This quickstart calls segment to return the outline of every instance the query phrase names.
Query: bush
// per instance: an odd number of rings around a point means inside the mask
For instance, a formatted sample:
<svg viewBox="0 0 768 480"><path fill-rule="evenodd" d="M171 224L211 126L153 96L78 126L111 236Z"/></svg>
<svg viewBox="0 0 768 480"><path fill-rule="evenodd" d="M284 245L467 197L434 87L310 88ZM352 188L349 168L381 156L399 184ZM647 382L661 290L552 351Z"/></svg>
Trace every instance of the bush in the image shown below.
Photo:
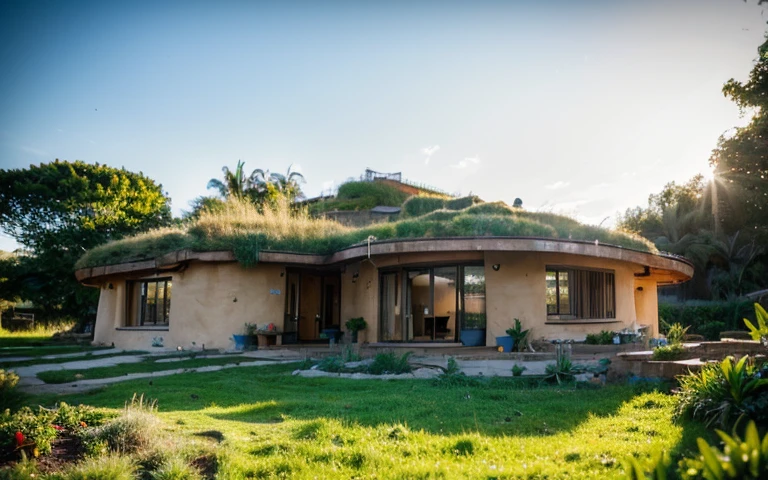
<svg viewBox="0 0 768 480"><path fill-rule="evenodd" d="M16 388L19 378L13 371L7 371L0 368L0 408L13 408L19 405L23 396Z"/></svg>
<svg viewBox="0 0 768 480"><path fill-rule="evenodd" d="M597 345L608 345L613 344L614 333L603 329L600 333L594 334L587 334L585 342L586 344Z"/></svg>
<svg viewBox="0 0 768 480"><path fill-rule="evenodd" d="M368 367L368 373L377 375L386 374L395 374L410 373L412 368L408 360L412 353L411 352L407 352L400 356L397 355L393 352L379 353L375 356L373 361Z"/></svg>
<svg viewBox="0 0 768 480"><path fill-rule="evenodd" d="M684 304L659 304L659 318L670 324L679 323L690 327L690 333L703 335L706 339L714 341L719 340L719 335L721 331L742 330L746 331L743 321L744 316L754 321L755 314L752 302L748 301L728 301L726 302L691 302Z"/></svg>
<svg viewBox="0 0 768 480"><path fill-rule="evenodd" d="M0 446L5 454L15 451L23 451L35 458L39 454L48 454L51 450L51 442L57 437L57 431L52 425L55 413L40 406L37 412L28 407L24 407L12 414L6 409L0 416Z"/></svg>
<svg viewBox="0 0 768 480"><path fill-rule="evenodd" d="M694 372L678 377L680 387L677 396L676 417L688 416L694 419L703 420L707 425L716 424L723 426L728 425L732 419L745 415L763 426L768 425L768 379L764 378L768 370L764 364L761 368L756 367L747 355L737 361L732 357L728 357L719 364L703 365L699 372Z"/></svg>
<svg viewBox="0 0 768 480"><path fill-rule="evenodd" d="M430 196L413 196L406 201L403 205L403 215L409 217L417 217L444 208L446 203L446 199L442 197Z"/></svg>
<svg viewBox="0 0 768 480"><path fill-rule="evenodd" d="M685 354L685 349L682 344L678 343L668 345L656 347L653 351L652 356L652 360L659 361L671 361L679 359Z"/></svg>
<svg viewBox="0 0 768 480"><path fill-rule="evenodd" d="M322 371L336 373L341 372L344 368L344 363L340 357L336 356L327 356L322 359L318 364L318 369Z"/></svg>

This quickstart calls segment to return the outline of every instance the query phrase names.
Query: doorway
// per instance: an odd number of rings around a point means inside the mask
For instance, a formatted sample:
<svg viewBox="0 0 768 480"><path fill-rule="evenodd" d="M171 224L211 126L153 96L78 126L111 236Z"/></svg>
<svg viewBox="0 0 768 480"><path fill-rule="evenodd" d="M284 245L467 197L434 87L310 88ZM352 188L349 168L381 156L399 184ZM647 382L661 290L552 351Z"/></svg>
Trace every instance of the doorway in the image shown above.
<svg viewBox="0 0 768 480"><path fill-rule="evenodd" d="M288 271L287 278L285 317L283 343L323 341L328 337L323 332L330 329L340 329L340 289L341 281L339 272L321 272L306 270Z"/></svg>
<svg viewBox="0 0 768 480"><path fill-rule="evenodd" d="M484 267L480 265L447 265L445 266L402 268L397 270L382 272L380 276L379 308L380 318L380 340L387 342L455 342L459 340L465 341L465 330L483 330L475 335L480 338L472 344L485 343L485 296Z"/></svg>

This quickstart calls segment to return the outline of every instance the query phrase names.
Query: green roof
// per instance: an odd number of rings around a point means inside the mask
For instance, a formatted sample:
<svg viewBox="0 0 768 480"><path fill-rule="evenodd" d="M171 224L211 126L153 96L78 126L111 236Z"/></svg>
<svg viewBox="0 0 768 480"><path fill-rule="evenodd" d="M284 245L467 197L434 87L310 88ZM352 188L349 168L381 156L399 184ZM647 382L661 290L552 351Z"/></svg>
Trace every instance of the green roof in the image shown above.
<svg viewBox="0 0 768 480"><path fill-rule="evenodd" d="M76 265L77 269L98 266L148 260L179 250L206 251L232 251L239 262L247 266L257 263L260 250L309 254L330 254L363 242L371 235L380 240L463 237L534 237L570 240L593 241L651 253L658 253L652 243L638 236L580 223L569 217L550 213L530 212L510 207L502 202L473 204L473 201L452 201L451 207L471 206L452 210L440 208L444 203L429 201L427 196L423 203L430 205L412 205L410 211L430 212L394 222L376 224L359 228L345 227L333 221L321 218L312 218L304 211L296 213L288 204L260 212L252 204L231 202L220 212L203 212L199 218L180 227L159 229L102 245L86 252ZM408 201L419 202L419 196ZM440 210L429 211L433 206Z"/></svg>

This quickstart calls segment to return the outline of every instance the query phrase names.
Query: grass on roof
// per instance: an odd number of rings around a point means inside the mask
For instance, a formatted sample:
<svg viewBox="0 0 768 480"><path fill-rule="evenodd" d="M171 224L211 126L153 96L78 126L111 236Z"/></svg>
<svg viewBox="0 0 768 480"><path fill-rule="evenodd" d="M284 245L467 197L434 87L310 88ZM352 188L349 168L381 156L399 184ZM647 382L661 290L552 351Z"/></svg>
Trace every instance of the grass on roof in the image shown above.
<svg viewBox="0 0 768 480"><path fill-rule="evenodd" d="M230 200L222 211L202 213L199 218L182 227L160 229L105 244L90 250L78 261L76 267L81 268L152 259L182 249L197 251L232 251L239 262L246 266L257 264L259 251L276 251L315 254L329 254L363 242L371 235L378 240L421 238L496 236L540 237L593 241L649 252L657 252L652 243L640 237L595 226L584 225L568 217L550 213L532 212L512 208L501 202L476 204L459 210L440 209L417 217L358 228L346 227L332 220L313 218L304 210L297 212L286 203L260 213L252 204Z"/></svg>
<svg viewBox="0 0 768 480"><path fill-rule="evenodd" d="M352 181L343 184L339 187L336 198L315 203L309 206L311 215L336 210L344 211L369 210L377 206L400 206L408 199L409 195L390 185L379 182Z"/></svg>

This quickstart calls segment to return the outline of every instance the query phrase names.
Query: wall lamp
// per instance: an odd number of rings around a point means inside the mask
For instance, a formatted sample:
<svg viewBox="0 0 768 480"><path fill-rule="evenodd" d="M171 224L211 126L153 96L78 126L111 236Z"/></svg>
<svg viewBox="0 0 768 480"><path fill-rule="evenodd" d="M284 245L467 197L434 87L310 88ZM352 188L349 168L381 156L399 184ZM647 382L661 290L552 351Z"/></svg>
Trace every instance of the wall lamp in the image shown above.
<svg viewBox="0 0 768 480"><path fill-rule="evenodd" d="M500 269L500 264L494 264L493 263L492 268L494 271L499 271Z"/></svg>
<svg viewBox="0 0 768 480"><path fill-rule="evenodd" d="M356 283L359 277L359 272L352 274L352 283Z"/></svg>

